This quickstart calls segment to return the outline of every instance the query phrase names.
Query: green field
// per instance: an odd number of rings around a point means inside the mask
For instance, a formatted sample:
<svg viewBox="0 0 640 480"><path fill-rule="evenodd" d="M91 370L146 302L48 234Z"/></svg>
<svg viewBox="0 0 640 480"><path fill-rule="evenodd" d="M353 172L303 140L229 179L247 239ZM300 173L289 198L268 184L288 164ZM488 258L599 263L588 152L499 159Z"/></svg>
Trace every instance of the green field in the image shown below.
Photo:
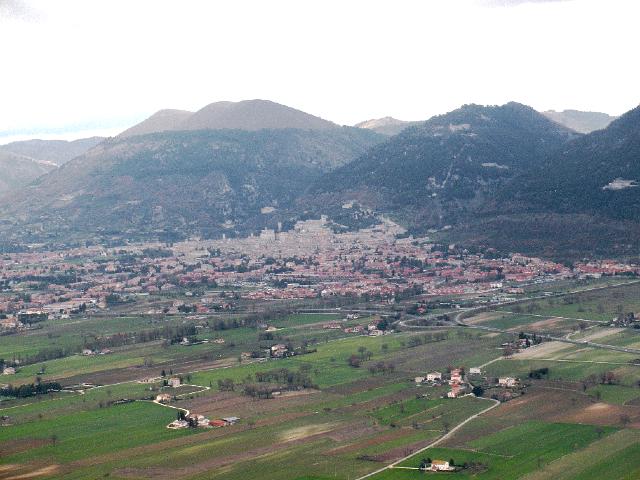
<svg viewBox="0 0 640 480"><path fill-rule="evenodd" d="M64 463L101 454L130 448L155 442L169 438L176 438L192 433L187 430L177 431L169 430L164 427L175 418L175 411L147 402L136 402L130 404L118 405L91 411L62 414L6 428L0 429L0 445L6 447L12 443L28 445L32 444L37 446L11 455L3 455L2 462L23 462L38 459Z"/></svg>
<svg viewBox="0 0 640 480"><path fill-rule="evenodd" d="M536 471L555 460L573 452L583 449L603 436L612 434L615 430L610 428L598 428L588 425L566 424L557 424L530 421L520 425L508 428L469 443L467 449L435 448L429 449L403 462L398 466L417 467L422 458L427 458L448 460L453 459L456 465L474 462L481 464L475 474L469 470L461 470L456 476L498 480L507 480L520 478L525 474ZM377 479L401 479L422 478L423 473L413 470L390 469L372 478Z"/></svg>

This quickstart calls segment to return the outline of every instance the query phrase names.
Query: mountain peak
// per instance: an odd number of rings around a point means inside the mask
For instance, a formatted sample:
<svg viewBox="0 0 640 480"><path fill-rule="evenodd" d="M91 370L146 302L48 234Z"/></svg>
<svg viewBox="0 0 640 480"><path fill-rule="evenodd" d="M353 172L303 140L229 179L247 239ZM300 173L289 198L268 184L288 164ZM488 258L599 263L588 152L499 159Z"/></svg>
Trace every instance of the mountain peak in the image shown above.
<svg viewBox="0 0 640 480"><path fill-rule="evenodd" d="M289 128L317 130L338 127L335 124L304 112L269 100L256 99L237 102L222 101L209 104L198 111L181 124L181 128L187 130L212 129L236 129L253 131L264 129L278 129Z"/></svg>
<svg viewBox="0 0 640 480"><path fill-rule="evenodd" d="M147 119L123 132L118 136L125 137L168 131L207 130L236 129L250 131L255 131L263 129L285 129L290 128L308 130L321 130L339 127L336 124L293 108L269 100L255 99L236 102L228 101L220 101L209 104L195 112L171 109L160 110Z"/></svg>

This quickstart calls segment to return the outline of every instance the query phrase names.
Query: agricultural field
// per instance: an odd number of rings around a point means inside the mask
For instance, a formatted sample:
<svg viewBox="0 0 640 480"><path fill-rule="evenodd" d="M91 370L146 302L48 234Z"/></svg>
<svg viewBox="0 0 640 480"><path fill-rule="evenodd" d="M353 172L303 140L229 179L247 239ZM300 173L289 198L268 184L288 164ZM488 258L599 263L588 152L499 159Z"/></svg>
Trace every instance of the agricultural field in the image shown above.
<svg viewBox="0 0 640 480"><path fill-rule="evenodd" d="M586 286L574 293L557 297L552 297L533 300L515 305L508 305L500 308L500 310L518 313L524 313L578 320L591 320L603 322L611 322L612 318L622 313L640 311L640 283L634 281L627 284L619 281L614 285L623 284L612 288L598 289L598 286Z"/></svg>
<svg viewBox="0 0 640 480"><path fill-rule="evenodd" d="M636 478L639 471L640 371L633 354L576 344L546 342L505 358L500 347L523 329L617 346L636 346L640 338L635 331L594 325L580 329L577 321L497 311L485 313L469 322L509 330L505 334L451 325L371 336L324 328L325 323L337 321L346 326L379 322L379 316L345 320L343 315L290 313L268 319L269 329L241 324L242 315L226 317L239 322L220 328L215 319L170 317L162 324L172 328L193 323L200 325L188 345L158 340L121 345L105 355L71 355L21 366L10 379L13 385L55 381L73 389L24 398L0 397L0 478L75 479L247 479L260 470L263 479L356 479L384 468L373 479L413 479L432 475L415 470L424 458L451 460L458 466L468 465L450 477L498 479L597 478L593 472L614 471L618 478ZM140 316L97 318L89 317L46 323L22 336L0 339L0 347L10 353L12 340L23 357L47 347L47 340L70 349L82 348L85 339L158 328L157 320ZM446 398L450 384L416 384L414 378L435 371L446 373L457 367L482 369L472 382L487 388L482 399L468 393L461 398ZM229 427L170 429L166 426L187 411L213 420L237 416L241 421ZM521 380L513 398L498 404L487 397L507 390L495 387L495 377L512 376ZM263 353L278 342L297 350L297 355L273 358ZM601 453L604 448L633 459L622 464ZM270 387L268 395L253 395L250 386ZM171 377L179 377L184 385L174 388L164 384ZM170 394L165 405L151 402L160 393ZM530 372L545 370L544 374L531 378ZM289 377L301 382L287 385Z"/></svg>
<svg viewBox="0 0 640 480"><path fill-rule="evenodd" d="M522 478L526 475L538 471L571 453L590 447L596 442L614 433L615 429L586 425L530 421L520 425L509 427L497 432L469 442L458 448L437 447L428 449L423 452L400 463L397 468L391 469L372 478L389 479L419 478L424 473L414 470L406 470L400 467L416 467L423 458L453 460L454 465L465 466L457 475L463 478L501 479L505 480ZM633 473L634 465L628 471ZM537 445L534 450L530 445Z"/></svg>

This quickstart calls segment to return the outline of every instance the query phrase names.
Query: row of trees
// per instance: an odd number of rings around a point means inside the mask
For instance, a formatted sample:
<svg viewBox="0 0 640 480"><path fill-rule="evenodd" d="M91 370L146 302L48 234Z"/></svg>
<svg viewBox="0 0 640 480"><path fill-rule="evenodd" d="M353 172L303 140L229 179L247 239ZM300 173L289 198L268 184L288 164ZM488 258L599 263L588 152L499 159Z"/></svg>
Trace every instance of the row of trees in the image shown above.
<svg viewBox="0 0 640 480"><path fill-rule="evenodd" d="M9 385L0 389L0 395L4 396L22 398L29 397L42 394L46 394L51 391L58 391L62 388L60 384L56 382L38 382L30 384L26 384L15 387Z"/></svg>

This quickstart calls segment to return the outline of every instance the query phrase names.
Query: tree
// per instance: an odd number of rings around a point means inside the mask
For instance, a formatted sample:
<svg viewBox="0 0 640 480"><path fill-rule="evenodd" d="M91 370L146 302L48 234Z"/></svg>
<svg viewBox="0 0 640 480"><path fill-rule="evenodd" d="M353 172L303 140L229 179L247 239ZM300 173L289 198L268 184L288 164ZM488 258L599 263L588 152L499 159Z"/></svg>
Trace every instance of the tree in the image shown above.
<svg viewBox="0 0 640 480"><path fill-rule="evenodd" d="M445 433L448 433L450 429L450 424L448 420L444 420L442 424L444 429Z"/></svg>
<svg viewBox="0 0 640 480"><path fill-rule="evenodd" d="M235 384L232 378L226 378L218 380L218 387L220 391L234 391L235 389Z"/></svg>
<svg viewBox="0 0 640 480"><path fill-rule="evenodd" d="M623 427L627 427L631 422L630 416L626 414L622 414L621 416L620 414L620 423Z"/></svg>
<svg viewBox="0 0 640 480"><path fill-rule="evenodd" d="M58 441L59 437L58 438L57 434L52 434L50 438L51 444L55 447Z"/></svg>

